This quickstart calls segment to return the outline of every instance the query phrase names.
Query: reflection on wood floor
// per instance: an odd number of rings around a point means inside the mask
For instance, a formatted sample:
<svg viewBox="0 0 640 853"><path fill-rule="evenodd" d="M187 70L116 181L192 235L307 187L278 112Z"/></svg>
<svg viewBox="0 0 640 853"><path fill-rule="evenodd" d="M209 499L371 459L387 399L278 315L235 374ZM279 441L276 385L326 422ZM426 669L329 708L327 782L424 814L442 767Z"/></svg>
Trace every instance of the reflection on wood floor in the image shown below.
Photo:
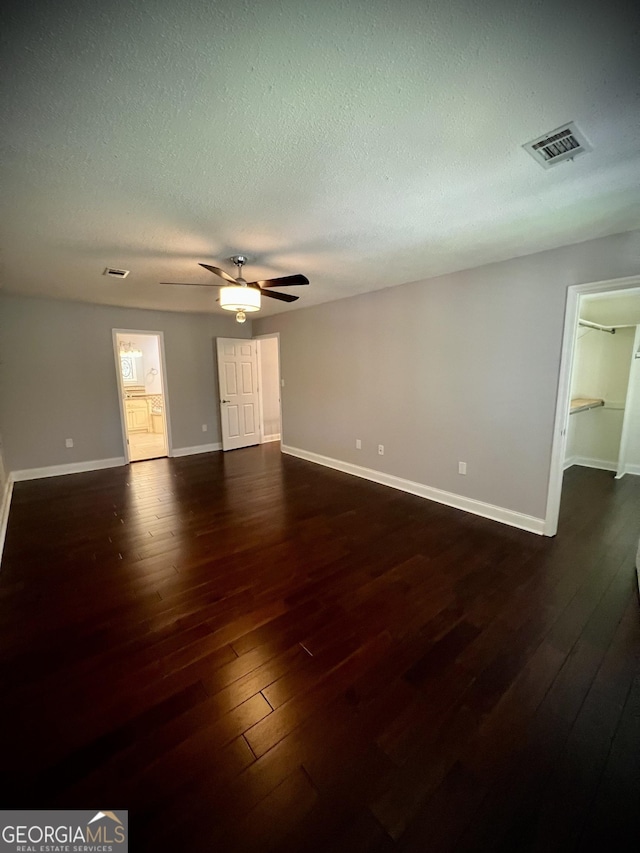
<svg viewBox="0 0 640 853"><path fill-rule="evenodd" d="M129 809L132 849L150 851L439 851L628 850L638 837L640 640L634 558L639 531L640 478L575 467L566 473L559 535L545 539L278 453L277 444L145 463L15 484L0 583L0 676L3 686L5 808L94 808L115 803Z"/></svg>

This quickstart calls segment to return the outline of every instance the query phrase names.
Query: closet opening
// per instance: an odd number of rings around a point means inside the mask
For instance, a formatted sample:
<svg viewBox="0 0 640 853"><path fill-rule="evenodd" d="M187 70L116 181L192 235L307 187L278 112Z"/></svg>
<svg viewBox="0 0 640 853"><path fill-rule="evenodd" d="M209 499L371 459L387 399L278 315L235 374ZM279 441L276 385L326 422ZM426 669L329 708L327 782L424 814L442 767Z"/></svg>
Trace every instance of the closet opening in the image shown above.
<svg viewBox="0 0 640 853"><path fill-rule="evenodd" d="M556 535L564 471L574 465L608 470L618 479L628 474L640 474L640 278L634 277L624 280L571 287L568 292L563 349L556 412L556 420L545 524L545 535Z"/></svg>
<svg viewBox="0 0 640 853"><path fill-rule="evenodd" d="M579 318L574 349L570 404L564 465L565 469L574 465L603 469L614 472L618 478L640 467L628 442L622 442L623 433L629 436L631 423L640 421L640 412L635 412L633 386L631 380L634 355L637 350L637 323L624 321L637 319L640 324L640 295L630 293L621 295L600 294L581 296L579 304Z"/></svg>

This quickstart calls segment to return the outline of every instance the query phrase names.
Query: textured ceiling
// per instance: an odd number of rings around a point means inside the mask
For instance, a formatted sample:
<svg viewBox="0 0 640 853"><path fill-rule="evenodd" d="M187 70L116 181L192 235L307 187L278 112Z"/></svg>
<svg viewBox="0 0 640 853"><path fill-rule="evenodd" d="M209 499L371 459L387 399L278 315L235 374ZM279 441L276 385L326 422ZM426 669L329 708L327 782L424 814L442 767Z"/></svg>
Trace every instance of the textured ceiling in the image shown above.
<svg viewBox="0 0 640 853"><path fill-rule="evenodd" d="M640 67L639 14L630 3L448 0L322 0L184 0L66 0L65 4L23 2L3 11L3 154L0 286L3 291L170 310L216 310L213 289L161 287L161 280L205 282L213 279L196 262L223 264L236 251L250 255L246 278L305 273L311 281L294 308L640 227ZM545 172L520 145L572 119L594 147L588 155ZM107 264L132 270L122 282L100 275ZM263 299L264 314L292 309Z"/></svg>

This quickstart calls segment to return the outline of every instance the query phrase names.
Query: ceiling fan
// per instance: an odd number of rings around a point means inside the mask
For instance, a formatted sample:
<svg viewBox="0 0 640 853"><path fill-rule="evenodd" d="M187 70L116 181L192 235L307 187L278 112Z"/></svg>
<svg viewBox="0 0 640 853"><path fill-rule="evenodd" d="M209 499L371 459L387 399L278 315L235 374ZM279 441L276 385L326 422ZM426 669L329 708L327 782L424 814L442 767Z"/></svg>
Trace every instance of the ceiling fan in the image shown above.
<svg viewBox="0 0 640 853"><path fill-rule="evenodd" d="M300 297L270 290L273 287L308 285L310 281L303 275L292 275L266 280L247 282L242 276L242 267L247 261L247 257L243 255L234 255L229 259L238 267L239 275L235 279L220 268L200 262L200 266L223 279L227 284L216 282L204 283L160 282L167 285L221 287L219 301L222 308L236 312L236 322L243 323L246 319L246 312L251 312L259 310L261 306L261 296L265 296L286 302L294 302Z"/></svg>

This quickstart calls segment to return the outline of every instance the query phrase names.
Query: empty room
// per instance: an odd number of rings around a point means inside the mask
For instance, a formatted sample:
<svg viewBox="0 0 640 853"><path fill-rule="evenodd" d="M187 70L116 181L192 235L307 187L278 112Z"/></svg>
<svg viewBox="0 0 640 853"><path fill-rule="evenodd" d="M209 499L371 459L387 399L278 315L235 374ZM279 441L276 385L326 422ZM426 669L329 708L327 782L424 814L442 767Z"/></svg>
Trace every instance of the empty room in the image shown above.
<svg viewBox="0 0 640 853"><path fill-rule="evenodd" d="M0 264L0 671L5 791L0 830L1 850L112 850L209 851L626 851L640 843L640 605L640 12L630 4L344 0L340 2L160 0L10 3L1 11L4 76Z"/></svg>

